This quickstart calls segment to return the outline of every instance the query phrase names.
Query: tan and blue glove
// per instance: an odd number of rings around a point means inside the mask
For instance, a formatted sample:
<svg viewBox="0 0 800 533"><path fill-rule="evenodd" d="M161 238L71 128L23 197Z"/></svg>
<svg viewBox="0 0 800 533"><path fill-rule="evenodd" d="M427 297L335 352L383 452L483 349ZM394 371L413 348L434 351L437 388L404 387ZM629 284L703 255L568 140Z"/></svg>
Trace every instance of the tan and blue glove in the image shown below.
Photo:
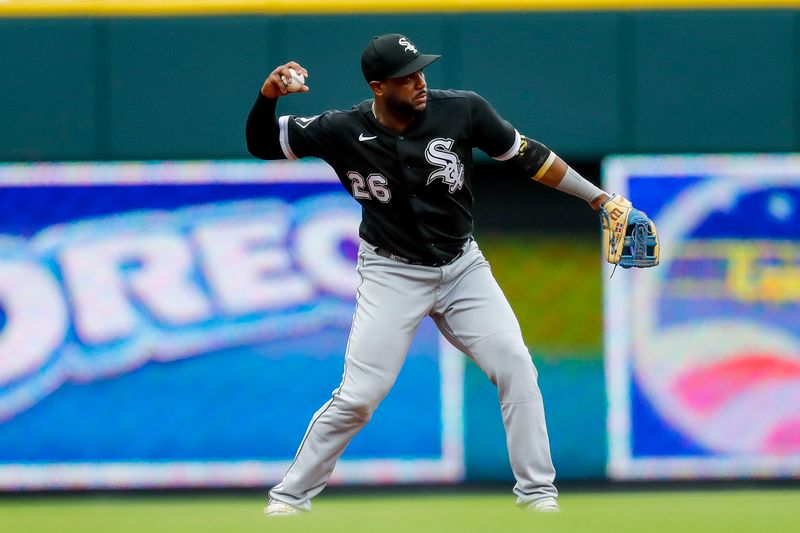
<svg viewBox="0 0 800 533"><path fill-rule="evenodd" d="M654 224L645 213L634 208L630 201L618 195L614 194L600 206L599 211L602 226L603 240L603 254L608 262L626 268L636 267L641 268L652 267L658 265L660 261L660 246L657 231Z"/></svg>

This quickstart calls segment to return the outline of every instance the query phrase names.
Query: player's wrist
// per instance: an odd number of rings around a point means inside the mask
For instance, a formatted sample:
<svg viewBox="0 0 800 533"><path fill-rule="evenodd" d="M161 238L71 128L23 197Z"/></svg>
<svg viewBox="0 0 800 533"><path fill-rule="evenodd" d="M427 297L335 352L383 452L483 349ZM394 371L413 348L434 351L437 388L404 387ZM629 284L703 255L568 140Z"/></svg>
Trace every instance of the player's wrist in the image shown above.
<svg viewBox="0 0 800 533"><path fill-rule="evenodd" d="M261 86L260 94L266 98L275 99L279 98L282 94L278 88L274 84L267 81Z"/></svg>
<svg viewBox="0 0 800 533"><path fill-rule="evenodd" d="M593 210L598 211L603 204L612 197L608 194L604 192L599 195L590 202L590 204Z"/></svg>

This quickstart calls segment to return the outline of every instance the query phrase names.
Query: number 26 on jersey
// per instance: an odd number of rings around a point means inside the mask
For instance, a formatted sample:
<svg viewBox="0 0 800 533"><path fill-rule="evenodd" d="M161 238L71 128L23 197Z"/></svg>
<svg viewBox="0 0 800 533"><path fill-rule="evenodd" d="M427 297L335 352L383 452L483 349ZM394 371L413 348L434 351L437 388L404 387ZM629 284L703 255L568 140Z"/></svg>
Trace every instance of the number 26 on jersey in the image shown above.
<svg viewBox="0 0 800 533"><path fill-rule="evenodd" d="M354 171L349 171L347 176L351 183L352 195L355 199L361 199L368 200L375 199L382 203L387 203L391 197L391 192L387 186L389 181L382 175L377 173L369 174L366 179L359 173Z"/></svg>

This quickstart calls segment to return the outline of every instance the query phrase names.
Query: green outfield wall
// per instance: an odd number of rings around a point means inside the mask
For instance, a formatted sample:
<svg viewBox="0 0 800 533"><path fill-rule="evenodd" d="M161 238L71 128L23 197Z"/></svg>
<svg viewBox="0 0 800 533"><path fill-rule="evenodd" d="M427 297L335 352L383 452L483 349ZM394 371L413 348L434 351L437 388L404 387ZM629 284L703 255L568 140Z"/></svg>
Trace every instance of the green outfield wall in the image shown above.
<svg viewBox="0 0 800 533"><path fill-rule="evenodd" d="M358 56L373 34L395 31L409 34L422 49L445 56L428 69L430 86L474 89L485 96L521 131L546 143L567 158L591 161L610 153L795 151L800 147L800 9L779 8L764 10L575 11L465 12L416 14L240 15L209 17L13 17L0 19L0 161L121 159L244 158L243 122L263 78L274 65L292 58L309 68L311 93L282 101L281 111L310 114L328 108L347 108L370 95L359 71Z"/></svg>

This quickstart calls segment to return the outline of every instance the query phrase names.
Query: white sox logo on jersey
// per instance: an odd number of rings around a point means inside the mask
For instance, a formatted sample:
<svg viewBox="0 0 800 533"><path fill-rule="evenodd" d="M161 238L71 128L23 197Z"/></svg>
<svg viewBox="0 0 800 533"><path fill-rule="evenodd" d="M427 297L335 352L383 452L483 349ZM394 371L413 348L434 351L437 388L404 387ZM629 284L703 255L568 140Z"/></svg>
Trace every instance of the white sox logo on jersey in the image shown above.
<svg viewBox="0 0 800 533"><path fill-rule="evenodd" d="M407 38L403 37L398 40L399 44L405 47L406 52L410 51L415 54L417 53L417 49Z"/></svg>
<svg viewBox="0 0 800 533"><path fill-rule="evenodd" d="M425 157L428 162L439 167L429 175L426 185L430 185L435 179L440 179L449 186L449 191L451 194L462 188L464 181L464 167L457 154L450 150L455 142L453 139L436 138L430 141L426 148Z"/></svg>

